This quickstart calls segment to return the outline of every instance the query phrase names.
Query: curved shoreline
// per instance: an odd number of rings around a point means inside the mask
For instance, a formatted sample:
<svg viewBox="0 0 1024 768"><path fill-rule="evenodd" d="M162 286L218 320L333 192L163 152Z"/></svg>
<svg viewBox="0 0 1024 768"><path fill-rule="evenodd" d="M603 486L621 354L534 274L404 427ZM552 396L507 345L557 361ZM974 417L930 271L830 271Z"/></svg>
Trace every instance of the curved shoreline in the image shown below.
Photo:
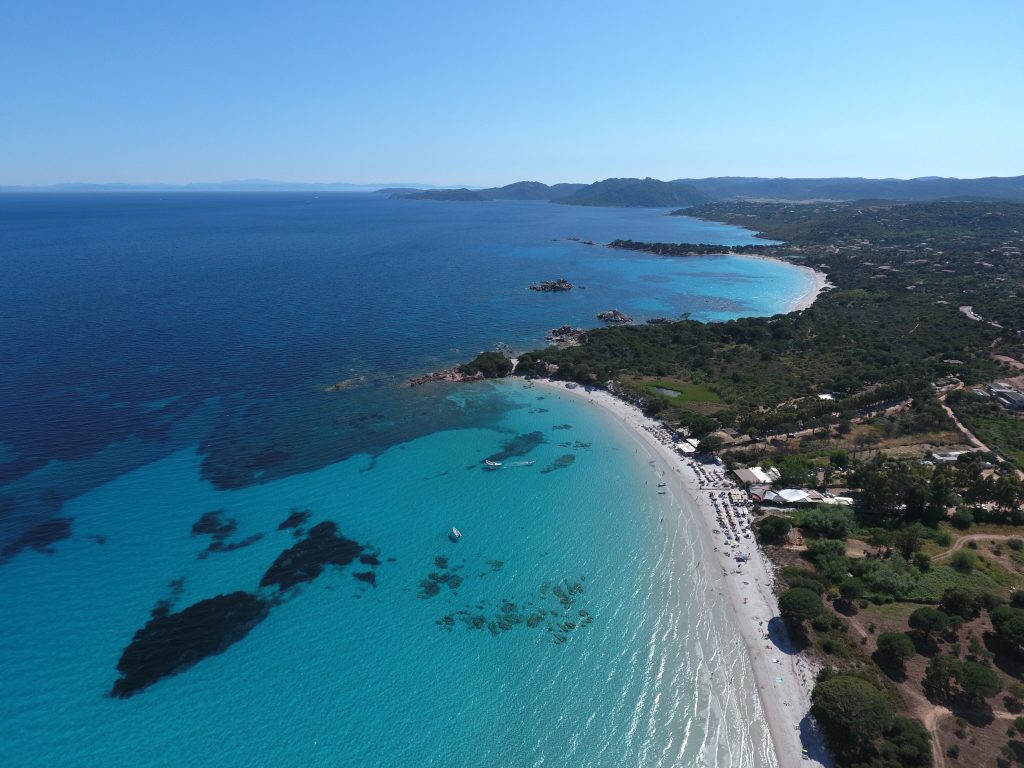
<svg viewBox="0 0 1024 768"><path fill-rule="evenodd" d="M660 424L605 390L566 387L564 383L538 378L534 383L587 400L608 412L653 459L665 469L664 479L673 495L689 500L691 507L700 510L700 529L707 550L715 553L738 632L746 648L757 687L757 693L779 768L830 765L821 739L806 721L816 671L804 657L785 648L785 641L776 637L774 626L769 638L769 622L778 617L772 566L752 539L740 549L750 557L745 564L737 565L714 538L717 525L711 493L734 486L720 474L709 475L714 483L710 488L691 459L683 459L653 434ZM806 745L811 753L810 759L802 759L801 752Z"/></svg>
<svg viewBox="0 0 1024 768"><path fill-rule="evenodd" d="M804 264L799 264L781 257L761 254L730 253L729 256L759 260L765 260L784 264L809 274L810 286L806 291L791 300L786 314L807 309L814 303L823 291L835 287L829 282L827 274Z"/></svg>
<svg viewBox="0 0 1024 768"><path fill-rule="evenodd" d="M787 313L799 311L809 308L823 291L835 287L829 282L826 274L806 265L795 264L789 261L778 259L774 259L786 263L801 270L805 270L810 273L811 286L806 292L792 301Z"/></svg>

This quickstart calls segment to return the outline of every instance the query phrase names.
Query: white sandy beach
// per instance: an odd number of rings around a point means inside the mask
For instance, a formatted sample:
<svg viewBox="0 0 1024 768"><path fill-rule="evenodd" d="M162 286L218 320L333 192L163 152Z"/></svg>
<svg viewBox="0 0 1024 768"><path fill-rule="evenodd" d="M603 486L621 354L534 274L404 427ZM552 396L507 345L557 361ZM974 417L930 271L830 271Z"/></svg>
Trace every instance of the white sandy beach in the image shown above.
<svg viewBox="0 0 1024 768"><path fill-rule="evenodd" d="M736 506L729 507L737 522L739 545L735 550L728 545L717 515L725 515L727 493L737 488L719 466L700 464L676 453L660 423L643 415L641 411L603 390L566 387L565 383L542 380L536 383L582 398L609 411L628 431L648 455L666 483L666 491L681 502L673 506L682 514L689 514L688 508L698 508L705 525L697 527L707 535L708 548L719 560L709 566L721 568L724 592L734 612L736 624L749 655L762 707L780 768L830 765L817 734L805 720L809 711L814 672L804 657L786 651L786 642L773 589L772 568L752 538L742 537L747 524ZM735 560L737 554L750 556L746 563ZM809 747L809 759L802 757L803 746Z"/></svg>
<svg viewBox="0 0 1024 768"><path fill-rule="evenodd" d="M735 254L737 257L781 262L807 273L810 281L810 285L807 291L794 299L789 306L788 313L808 309L816 300L822 291L834 287L828 280L827 275L809 266L776 256L771 256L755 254Z"/></svg>
<svg viewBox="0 0 1024 768"><path fill-rule="evenodd" d="M786 263L805 271L808 272L811 280L811 286L806 293L796 298L790 306L789 312L804 310L808 308L812 305L823 290L834 287L829 282L826 274L807 266L786 261Z"/></svg>

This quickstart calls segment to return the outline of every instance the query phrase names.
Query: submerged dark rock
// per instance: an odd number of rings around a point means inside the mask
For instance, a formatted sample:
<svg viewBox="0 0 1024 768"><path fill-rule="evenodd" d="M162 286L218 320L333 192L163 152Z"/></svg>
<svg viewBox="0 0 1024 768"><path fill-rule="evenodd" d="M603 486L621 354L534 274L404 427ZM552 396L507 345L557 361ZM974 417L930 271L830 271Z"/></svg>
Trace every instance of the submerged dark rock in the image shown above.
<svg viewBox="0 0 1024 768"><path fill-rule="evenodd" d="M277 530L283 530L297 528L305 524L311 518L311 512L308 510L298 510L292 509L288 517L278 526Z"/></svg>
<svg viewBox="0 0 1024 768"><path fill-rule="evenodd" d="M199 555L200 559L205 558L210 552L229 552L249 546L264 538L262 533L256 533L236 542L230 542L216 541L212 542L208 548Z"/></svg>
<svg viewBox="0 0 1024 768"><path fill-rule="evenodd" d="M56 517L38 524L26 530L16 539L0 550L0 562L12 558L25 549L33 549L42 554L52 555L56 553L52 545L71 536L71 525L74 518L66 517Z"/></svg>
<svg viewBox="0 0 1024 768"><path fill-rule="evenodd" d="M237 529L238 525L237 519L231 518L225 518L224 510L219 509L205 513L193 524L191 531L193 536L204 535L209 535L212 540L207 549L199 553L198 558L203 559L213 552L228 552L249 546L263 538L263 533L253 534L239 541L230 543L226 541Z"/></svg>
<svg viewBox="0 0 1024 768"><path fill-rule="evenodd" d="M237 528L237 519L224 519L224 510L220 509L204 513L191 527L192 535L209 535L217 539L224 539L231 535Z"/></svg>
<svg viewBox="0 0 1024 768"><path fill-rule="evenodd" d="M501 462L513 457L525 456L536 447L546 441L543 433L539 431L535 431L530 433L519 435L503 443L503 449L500 451L487 457L486 460L497 462Z"/></svg>
<svg viewBox="0 0 1024 768"><path fill-rule="evenodd" d="M557 458L548 466L544 468L541 472L543 474L549 473L559 469L569 467L575 460L575 455L571 454L566 454Z"/></svg>
<svg viewBox="0 0 1024 768"><path fill-rule="evenodd" d="M361 572L353 574L356 579L362 582L369 584L375 588L376 586L376 574L372 571L365 572Z"/></svg>
<svg viewBox="0 0 1024 768"><path fill-rule="evenodd" d="M178 673L192 666L204 658L220 653L246 636L250 630L268 615L270 603L254 594L239 591L203 600L177 613L154 612L153 618L141 629L136 632L117 664L117 669L121 676L113 685L111 696L126 698L148 687L161 679Z"/></svg>
<svg viewBox="0 0 1024 768"><path fill-rule="evenodd" d="M312 581L319 576L327 565L346 566L361 555L365 547L356 542L338 534L338 527L334 522L326 521L311 528L305 538L280 554L261 579L259 587L277 585L282 591L300 583Z"/></svg>

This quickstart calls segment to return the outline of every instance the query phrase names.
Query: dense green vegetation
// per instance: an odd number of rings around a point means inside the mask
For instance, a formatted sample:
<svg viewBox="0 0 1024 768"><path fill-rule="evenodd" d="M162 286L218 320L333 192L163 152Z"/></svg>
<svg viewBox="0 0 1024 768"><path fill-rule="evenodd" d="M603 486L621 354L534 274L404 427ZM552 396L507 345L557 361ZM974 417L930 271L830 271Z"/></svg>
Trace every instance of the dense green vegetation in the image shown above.
<svg viewBox="0 0 1024 768"><path fill-rule="evenodd" d="M1020 467L1024 467L1024 418L1011 416L992 398L962 390L950 394L947 401L954 409L959 419L981 440L993 450L1012 460Z"/></svg>
<svg viewBox="0 0 1024 768"><path fill-rule="evenodd" d="M857 676L825 674L815 687L812 696L812 711L822 728L829 746L839 765L863 768L929 768L932 764L929 734L918 721L896 716L885 693L870 682Z"/></svg>
<svg viewBox="0 0 1024 768"><path fill-rule="evenodd" d="M509 375L513 369L513 364L508 358L498 352L488 351L480 354L473 360L458 367L458 372L465 375L472 376L479 373L485 378L501 378Z"/></svg>
<svg viewBox="0 0 1024 768"><path fill-rule="evenodd" d="M725 177L698 179L679 179L718 200L731 199L820 200L852 200L879 199L917 201L951 199L1024 200L1024 176L971 179L941 178L932 177L905 180L895 179L835 178L803 179L740 177Z"/></svg>
<svg viewBox="0 0 1024 768"><path fill-rule="evenodd" d="M1016 331L1024 328L1024 302L1015 302L1024 264L1018 252L1024 243L1024 205L945 203L895 205L878 203L813 205L713 204L695 210L700 215L754 228L787 244L755 247L762 252L795 259L826 272L836 289L826 293L806 311L768 318L745 318L724 323L702 324L695 321L595 329L578 348L544 350L533 355L533 369L557 366L556 377L603 385L612 380L661 417L705 431L721 426L734 426L751 433L784 432L799 425L810 427L837 424L880 405L913 397L917 411L894 428L910 433L923 427L949 428L948 420L932 399L929 382L954 374L967 384L989 381L1000 373L989 353L992 343L1012 354L1019 352ZM712 413L694 407L694 402L652 393L641 378L656 377L706 387L723 406ZM1003 328L968 319L958 308L965 303ZM833 393L835 400L818 400L817 393ZM708 247L681 245L679 249L700 250ZM631 377L642 380L638 385L622 383Z"/></svg>
<svg viewBox="0 0 1024 768"><path fill-rule="evenodd" d="M662 379L655 379L639 383L651 396L663 396L672 398L676 404L693 402L708 403L720 403L720 397L711 389L705 385ZM675 395L668 395L658 392L659 389L672 391Z"/></svg>
<svg viewBox="0 0 1024 768"><path fill-rule="evenodd" d="M680 179L657 183L691 190L701 196L699 202L711 200L773 199L780 200L847 200L882 199L896 201L921 201L951 199L972 199L1024 201L1024 176L971 179L934 178L912 180L843 178L804 179L724 177L699 179ZM398 197L412 197L417 199L552 200L569 195L589 185L561 183L550 186L538 182L520 181L501 187L471 191L480 197L445 197L450 190L387 189L379 191ZM666 206L692 204L685 202L666 202ZM639 179L609 179L613 181L639 182Z"/></svg>
<svg viewBox="0 0 1024 768"><path fill-rule="evenodd" d="M736 248L789 258L826 272L834 287L808 309L786 315L703 324L691 320L591 330L579 347L540 350L521 357L520 370L606 387L643 406L671 426L685 426L707 446L721 447L729 434L743 437L722 454L731 465L760 463L778 469L777 487L841 488L855 499L854 509L825 505L761 517L754 527L762 544L803 543L799 555L779 549L787 589L779 597L780 613L796 639L835 662L843 672L822 679L815 691L815 709L840 766L930 766L929 736L917 721L897 717L895 684L914 685L934 702L984 713L1004 685L992 657L969 627L977 627L1014 669L1023 670L1024 598L1009 607L1003 603L1023 581L997 554L965 548L950 552L951 531L979 524L1024 525L1024 483L1012 466L1024 467L1024 421L971 389L1009 375L995 354L1020 360L1024 351L1024 205L965 203L895 204L866 202L847 204L712 204L695 211L699 215L755 229L786 244ZM877 638L855 640L847 629L861 611L895 603L922 605ZM994 450L967 452L954 461L939 452L966 445L946 406ZM721 249L704 245L616 243L674 258ZM1023 548L1006 543L1012 558L1024 565ZM920 652L930 657L926 670L913 660Z"/></svg>

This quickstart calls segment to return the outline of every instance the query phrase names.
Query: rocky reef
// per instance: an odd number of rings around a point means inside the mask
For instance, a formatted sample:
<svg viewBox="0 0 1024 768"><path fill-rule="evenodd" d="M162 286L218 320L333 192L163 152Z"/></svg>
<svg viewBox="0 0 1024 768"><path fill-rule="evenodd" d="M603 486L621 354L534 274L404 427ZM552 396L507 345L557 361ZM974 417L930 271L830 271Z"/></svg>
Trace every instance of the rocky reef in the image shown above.
<svg viewBox="0 0 1024 768"><path fill-rule="evenodd" d="M541 474L546 474L572 465L575 460L575 455L571 454L565 454L557 458L548 466L541 470Z"/></svg>
<svg viewBox="0 0 1024 768"><path fill-rule="evenodd" d="M282 593L296 585L316 579L328 565L345 566L357 560L369 569L352 574L363 586L376 587L376 569L381 563L379 552L342 536L334 522L326 521L314 526L304 535L301 528L311 517L310 511L292 509L289 517L278 526L279 531L290 530L302 539L280 554L262 577L259 587L273 589L262 594L239 591L203 600L178 612L171 612L184 591L184 577L170 582L171 595L158 601L144 627L136 632L117 665L120 677L113 685L111 696L127 698L163 678L183 671L206 657L223 651L246 636L251 629L265 618L273 607L289 596ZM192 535L209 535L224 549L243 547L249 539L233 544L224 542L237 528L237 521L225 517L222 509L203 514L192 527Z"/></svg>
<svg viewBox="0 0 1024 768"><path fill-rule="evenodd" d="M502 450L488 456L485 460L495 462L502 462L510 458L525 456L536 447L546 441L543 432L535 431L530 433L522 434L503 442Z"/></svg>
<svg viewBox="0 0 1024 768"><path fill-rule="evenodd" d="M293 529L297 535L301 535L302 530L301 526L305 525L311 517L311 512L308 510L297 510L293 508L290 512L289 516L278 526L278 530L282 530Z"/></svg>
<svg viewBox="0 0 1024 768"><path fill-rule="evenodd" d="M111 695L118 698L126 698L148 687L163 678L179 673L207 657L220 653L243 638L268 615L270 605L268 601L243 590L203 600L177 613L165 613L152 617L144 627L136 632L117 664L117 669L121 676L113 685Z"/></svg>
<svg viewBox="0 0 1024 768"><path fill-rule="evenodd" d="M470 630L487 630L493 637L519 626L531 629L542 628L550 634L551 641L556 645L567 642L569 633L592 623L593 618L587 610L575 608L576 601L583 592L583 576L577 581L562 580L556 583L544 582L538 591L539 596L518 603L510 598L501 599L499 606L489 607L485 600L444 615L435 621L436 625L448 631L453 631L458 623ZM440 577L439 581L443 584L445 574L434 574Z"/></svg>
<svg viewBox="0 0 1024 768"><path fill-rule="evenodd" d="M632 322L633 318L617 309L613 309L598 313L597 318L604 322L612 324L623 324Z"/></svg>
<svg viewBox="0 0 1024 768"><path fill-rule="evenodd" d="M228 552L248 546L263 538L263 534L257 533L235 542L228 542L227 539L236 531L238 523L235 518L226 518L223 510L213 510L202 515L197 522L192 525L191 532L193 536L206 535L211 536L211 541L207 548L198 554L198 559L205 559L211 552Z"/></svg>
<svg viewBox="0 0 1024 768"><path fill-rule="evenodd" d="M324 392L339 392L358 388L366 384L367 380L365 375L358 375L353 377L339 381L325 388Z"/></svg>
<svg viewBox="0 0 1024 768"><path fill-rule="evenodd" d="M530 285L529 290L541 292L564 292L572 290L573 284L563 278L557 278L559 279L538 282Z"/></svg>
<svg viewBox="0 0 1024 768"><path fill-rule="evenodd" d="M0 562L10 559L25 549L33 549L42 554L52 555L56 553L52 545L57 542L71 537L72 517L56 517L38 524L26 530L16 539L5 546L0 552Z"/></svg>
<svg viewBox="0 0 1024 768"><path fill-rule="evenodd" d="M298 584L311 581L318 577L327 565L345 566L357 559L364 551L364 546L339 534L337 525L329 520L312 527L303 539L280 554L261 579L259 586L266 587L275 585L281 590L286 590Z"/></svg>

